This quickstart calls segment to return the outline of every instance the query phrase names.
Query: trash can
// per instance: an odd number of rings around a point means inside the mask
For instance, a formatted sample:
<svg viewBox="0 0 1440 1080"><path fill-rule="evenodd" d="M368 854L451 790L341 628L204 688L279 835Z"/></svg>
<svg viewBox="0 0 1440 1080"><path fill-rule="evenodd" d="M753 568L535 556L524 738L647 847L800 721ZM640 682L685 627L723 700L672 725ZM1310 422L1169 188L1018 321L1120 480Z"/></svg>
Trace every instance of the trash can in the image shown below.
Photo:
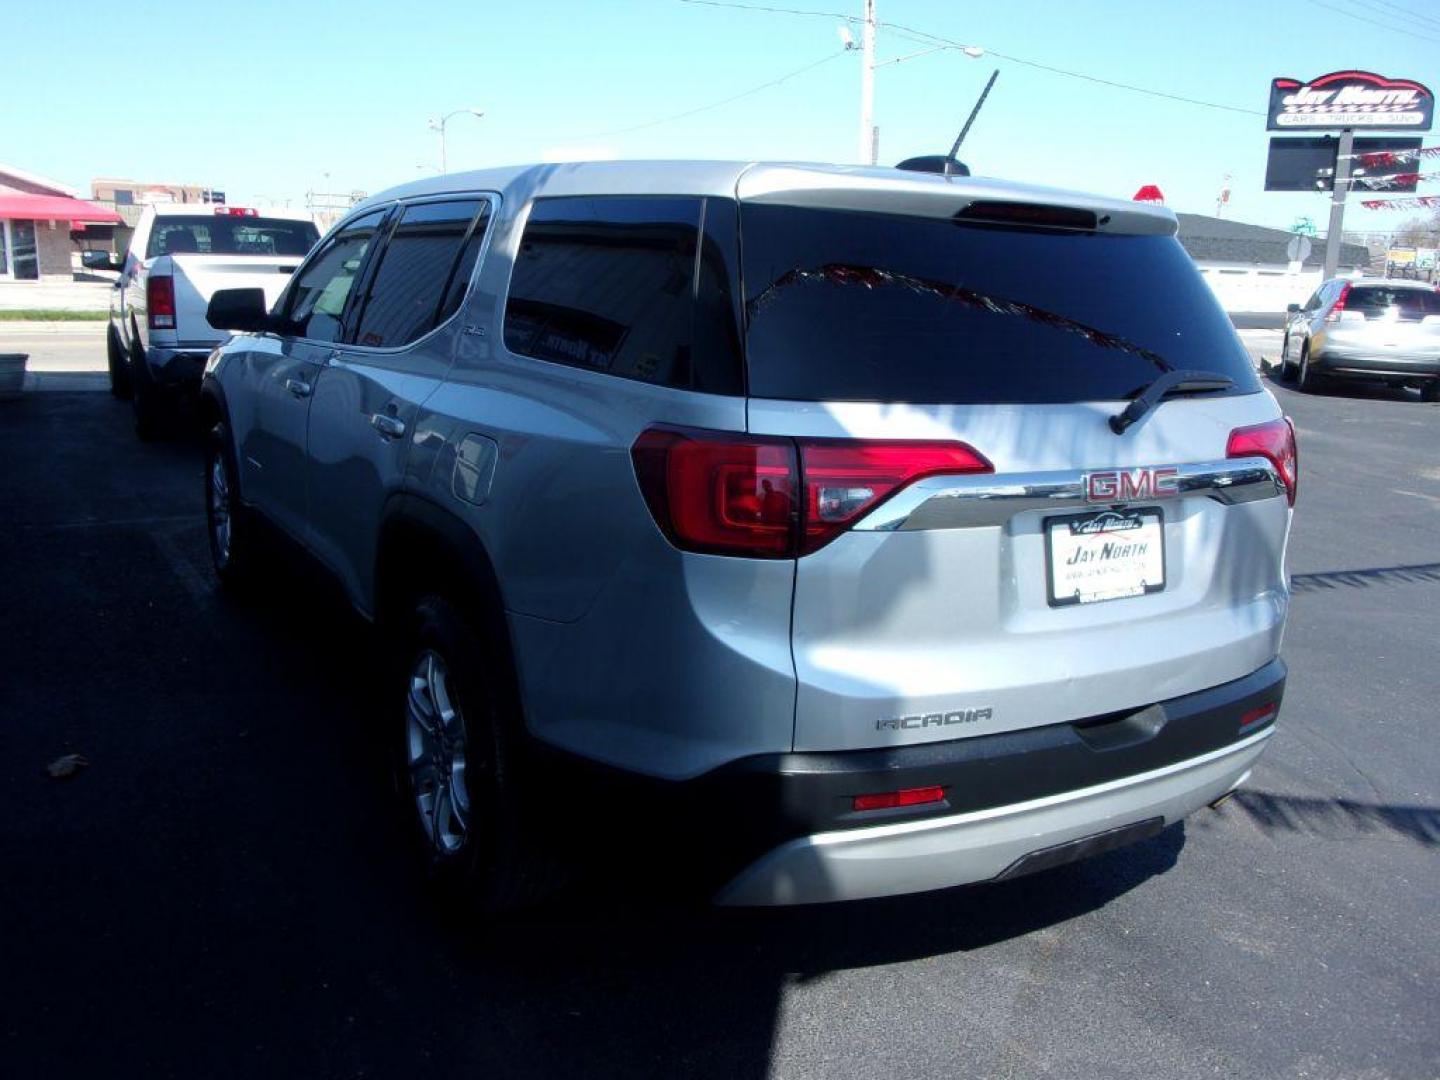
<svg viewBox="0 0 1440 1080"><path fill-rule="evenodd" d="M28 358L28 354L18 353L0 353L0 400L16 400L22 395Z"/></svg>

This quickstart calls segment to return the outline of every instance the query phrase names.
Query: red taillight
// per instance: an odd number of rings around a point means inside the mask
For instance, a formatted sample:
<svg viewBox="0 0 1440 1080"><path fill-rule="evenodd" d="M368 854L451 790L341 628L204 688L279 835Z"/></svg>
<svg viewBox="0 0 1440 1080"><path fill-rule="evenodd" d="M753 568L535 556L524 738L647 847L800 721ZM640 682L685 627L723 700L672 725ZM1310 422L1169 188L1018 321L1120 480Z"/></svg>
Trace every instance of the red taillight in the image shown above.
<svg viewBox="0 0 1440 1080"><path fill-rule="evenodd" d="M1230 435L1227 446L1227 458L1264 457L1274 465L1286 490L1290 505L1294 506L1298 483L1298 450L1293 422L1287 417L1262 424L1235 429Z"/></svg>
<svg viewBox="0 0 1440 1080"><path fill-rule="evenodd" d="M632 457L642 492L658 524L675 545L685 550L766 557L793 556L796 509L800 501L795 449L792 441L707 432L652 429L643 432L632 448Z"/></svg>
<svg viewBox="0 0 1440 1080"><path fill-rule="evenodd" d="M899 808L940 802L944 800L944 789L939 786L931 786L884 793L853 796L853 810L858 811Z"/></svg>
<svg viewBox="0 0 1440 1080"><path fill-rule="evenodd" d="M816 551L903 486L930 475L992 472L989 462L964 444L932 442L873 442L854 440L804 440L656 427L643 432L632 448L632 457L642 492L657 523L677 548L697 552L787 558Z"/></svg>
<svg viewBox="0 0 1440 1080"><path fill-rule="evenodd" d="M258 216L258 212L255 208L233 207L220 206L215 208L214 213L218 216L236 216L253 217Z"/></svg>
<svg viewBox="0 0 1440 1080"><path fill-rule="evenodd" d="M148 327L153 330L176 329L176 314L173 278L169 276L151 275L146 282Z"/></svg>
<svg viewBox="0 0 1440 1080"><path fill-rule="evenodd" d="M1343 285L1334 305L1324 318L1325 323L1333 323L1339 321L1344 310L1347 299L1353 286L1348 282Z"/></svg>
<svg viewBox="0 0 1440 1080"><path fill-rule="evenodd" d="M819 549L895 492L913 482L928 476L947 474L985 473L993 471L990 463L965 444L936 442L872 442L845 440L799 440L806 510L802 555Z"/></svg>

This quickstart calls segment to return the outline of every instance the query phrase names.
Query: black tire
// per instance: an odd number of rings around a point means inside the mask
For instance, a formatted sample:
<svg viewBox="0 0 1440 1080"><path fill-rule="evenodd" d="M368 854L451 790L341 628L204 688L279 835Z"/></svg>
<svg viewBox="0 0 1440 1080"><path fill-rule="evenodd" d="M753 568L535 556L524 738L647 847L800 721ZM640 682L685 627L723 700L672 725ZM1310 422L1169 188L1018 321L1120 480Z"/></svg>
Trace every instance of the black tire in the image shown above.
<svg viewBox="0 0 1440 1080"><path fill-rule="evenodd" d="M116 399L129 400L132 394L132 389L129 369L124 351L112 326L107 332L107 364L110 382L110 392Z"/></svg>
<svg viewBox="0 0 1440 1080"><path fill-rule="evenodd" d="M1421 401L1428 403L1440 403L1440 379L1432 379L1421 387Z"/></svg>
<svg viewBox="0 0 1440 1080"><path fill-rule="evenodd" d="M491 914L531 906L553 892L560 881L559 863L542 851L532 816L525 811L519 717L507 714L501 654L459 607L432 593L416 602L399 653L390 725L396 731L396 790L421 866L442 897ZM422 733L427 700L434 710L434 698L419 676L429 659L443 665L443 685L459 725L447 740L435 740ZM447 777L451 792L448 812L437 783L426 781L425 775ZM458 840L452 827L463 803L464 830ZM464 762L463 776L455 782L457 760ZM457 729L463 751L455 751Z"/></svg>
<svg viewBox="0 0 1440 1080"><path fill-rule="evenodd" d="M261 562L261 540L256 531L256 523L246 511L239 494L238 475L228 426L221 422L210 431L206 444L204 477L207 530L213 568L223 588L233 593L254 582ZM223 492L218 487L221 480L224 485ZM228 524L228 531L219 527Z"/></svg>
<svg viewBox="0 0 1440 1080"><path fill-rule="evenodd" d="M171 402L162 388L155 381L143 356L132 351L130 366L131 401L134 412L136 435L142 441L147 442L159 440L169 434L172 416Z"/></svg>
<svg viewBox="0 0 1440 1080"><path fill-rule="evenodd" d="M1323 385L1323 378L1314 371L1310 363L1310 357L1309 342L1302 346L1301 357L1296 382L1297 388L1303 392L1310 393L1317 393Z"/></svg>

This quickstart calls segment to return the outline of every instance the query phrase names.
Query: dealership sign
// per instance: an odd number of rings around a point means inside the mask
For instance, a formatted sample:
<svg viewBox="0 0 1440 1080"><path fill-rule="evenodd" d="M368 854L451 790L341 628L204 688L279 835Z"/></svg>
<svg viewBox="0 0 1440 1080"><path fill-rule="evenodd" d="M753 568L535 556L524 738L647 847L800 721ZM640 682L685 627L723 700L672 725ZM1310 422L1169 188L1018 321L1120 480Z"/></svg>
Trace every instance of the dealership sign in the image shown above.
<svg viewBox="0 0 1440 1080"><path fill-rule="evenodd" d="M1427 87L1413 80L1387 78L1370 72L1350 70L1326 74L1306 82L1292 78L1277 78L1272 80L1266 130L1297 131L1357 128L1388 130L1426 131L1432 126L1433 94Z"/></svg>

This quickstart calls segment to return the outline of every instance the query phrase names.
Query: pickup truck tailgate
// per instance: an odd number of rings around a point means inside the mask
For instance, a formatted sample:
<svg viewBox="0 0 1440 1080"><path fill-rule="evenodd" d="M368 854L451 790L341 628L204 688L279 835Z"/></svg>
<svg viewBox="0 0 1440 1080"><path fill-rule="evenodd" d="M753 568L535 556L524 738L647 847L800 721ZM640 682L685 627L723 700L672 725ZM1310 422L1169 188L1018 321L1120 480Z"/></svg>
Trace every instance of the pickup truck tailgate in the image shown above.
<svg viewBox="0 0 1440 1080"><path fill-rule="evenodd" d="M210 297L220 289L259 287L264 290L267 303L273 304L301 262L301 257L187 254L168 257L174 279L177 340L185 343L218 342L225 340L228 334L214 329L205 320Z"/></svg>

